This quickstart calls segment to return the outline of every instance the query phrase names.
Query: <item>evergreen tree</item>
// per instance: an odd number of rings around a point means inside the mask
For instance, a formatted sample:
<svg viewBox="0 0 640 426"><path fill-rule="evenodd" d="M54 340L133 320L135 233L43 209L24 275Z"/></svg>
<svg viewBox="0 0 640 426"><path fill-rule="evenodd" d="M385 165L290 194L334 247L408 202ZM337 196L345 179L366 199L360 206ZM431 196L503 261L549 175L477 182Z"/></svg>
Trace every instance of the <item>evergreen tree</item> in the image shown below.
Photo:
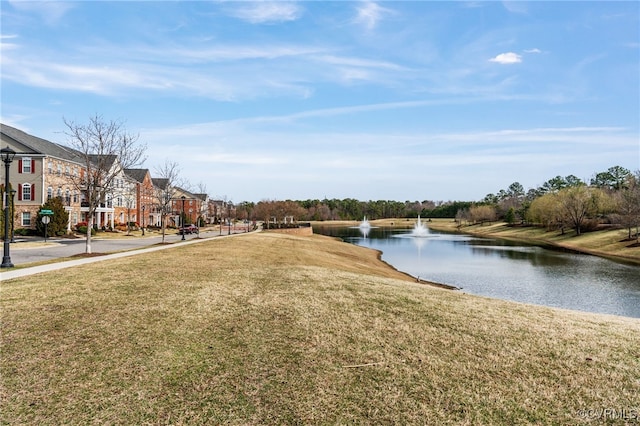
<svg viewBox="0 0 640 426"><path fill-rule="evenodd" d="M47 225L47 235L49 236L64 235L67 231L69 216L68 212L64 209L64 205L61 197L51 197L46 203L42 205L41 210L49 210L53 211L53 215L50 216L50 221ZM42 222L42 216L39 212L36 219L36 227L39 235L44 235L44 225Z"/></svg>
<svg viewBox="0 0 640 426"><path fill-rule="evenodd" d="M510 207L508 211L506 213L504 218L506 222L510 225L514 223L515 221L515 211L513 207Z"/></svg>

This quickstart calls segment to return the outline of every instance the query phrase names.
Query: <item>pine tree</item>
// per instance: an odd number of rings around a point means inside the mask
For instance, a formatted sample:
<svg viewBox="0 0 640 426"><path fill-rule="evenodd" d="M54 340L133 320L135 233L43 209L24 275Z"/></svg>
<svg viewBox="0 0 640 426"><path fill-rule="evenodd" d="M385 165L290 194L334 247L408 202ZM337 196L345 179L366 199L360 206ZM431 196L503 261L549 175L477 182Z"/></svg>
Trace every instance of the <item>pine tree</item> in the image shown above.
<svg viewBox="0 0 640 426"><path fill-rule="evenodd" d="M56 236L63 235L67 232L67 228L69 219L69 215L65 208L61 197L51 197L46 203L42 205L41 210L49 210L53 211L53 215L50 216L50 221L47 226L47 232L48 236ZM42 222L42 215L38 213L36 221L36 227L39 235L44 235L44 225Z"/></svg>

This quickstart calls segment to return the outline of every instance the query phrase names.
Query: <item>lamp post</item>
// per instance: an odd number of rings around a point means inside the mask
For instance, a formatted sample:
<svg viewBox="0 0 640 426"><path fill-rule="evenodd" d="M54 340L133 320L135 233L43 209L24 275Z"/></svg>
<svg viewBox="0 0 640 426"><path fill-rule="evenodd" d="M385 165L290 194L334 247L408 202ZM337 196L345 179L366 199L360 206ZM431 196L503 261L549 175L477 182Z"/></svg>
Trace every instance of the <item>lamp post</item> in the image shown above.
<svg viewBox="0 0 640 426"><path fill-rule="evenodd" d="M145 205L143 205L141 206L142 214L142 236L146 235L145 234Z"/></svg>
<svg viewBox="0 0 640 426"><path fill-rule="evenodd" d="M0 266L2 268L7 268L15 266L11 263L10 253L9 223L10 219L8 197L9 199L9 175L10 165L14 158L16 153L8 147L6 148L0 149L1 157L5 165L5 175L4 206L5 211L4 234L4 247L2 263Z"/></svg>
<svg viewBox="0 0 640 426"><path fill-rule="evenodd" d="M181 240L185 240L185 226L184 222L185 214L184 212L185 200L186 197L183 195L181 196L182 204L182 213L181 217L182 231L182 236Z"/></svg>
<svg viewBox="0 0 640 426"><path fill-rule="evenodd" d="M14 225L15 207L14 201L15 195L17 191L15 189L11 189L10 191L11 203L11 218L12 216L11 225L11 238L10 242L15 244L15 232L14 234L15 229Z"/></svg>

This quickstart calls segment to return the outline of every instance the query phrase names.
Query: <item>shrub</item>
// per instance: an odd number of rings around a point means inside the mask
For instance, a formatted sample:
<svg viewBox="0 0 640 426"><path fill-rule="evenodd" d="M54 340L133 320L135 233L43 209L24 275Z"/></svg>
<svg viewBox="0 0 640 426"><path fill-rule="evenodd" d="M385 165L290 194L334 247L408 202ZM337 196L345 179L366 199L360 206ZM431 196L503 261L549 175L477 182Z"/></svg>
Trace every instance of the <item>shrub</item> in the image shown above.
<svg viewBox="0 0 640 426"><path fill-rule="evenodd" d="M76 226L76 229L78 233L85 235L87 234L87 226L85 225L83 226ZM96 230L94 229L92 229L91 234L92 236L96 234Z"/></svg>
<svg viewBox="0 0 640 426"><path fill-rule="evenodd" d="M14 230L14 235L25 236L36 235L36 231L32 229L26 228L18 228Z"/></svg>

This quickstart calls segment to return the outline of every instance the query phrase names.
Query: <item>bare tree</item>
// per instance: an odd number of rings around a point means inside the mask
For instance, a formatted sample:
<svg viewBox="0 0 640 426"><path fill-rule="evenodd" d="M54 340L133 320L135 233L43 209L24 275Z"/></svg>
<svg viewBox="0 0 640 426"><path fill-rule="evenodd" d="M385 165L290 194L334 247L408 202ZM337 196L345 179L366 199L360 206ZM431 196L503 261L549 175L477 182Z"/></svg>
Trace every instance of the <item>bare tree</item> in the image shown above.
<svg viewBox="0 0 640 426"><path fill-rule="evenodd" d="M636 173L638 177L631 174L627 177L627 182L615 195L617 206L617 210L620 215L622 224L628 229L628 239L632 240L632 229L636 227L636 242L640 237L638 234L638 226L640 226L640 171Z"/></svg>
<svg viewBox="0 0 640 426"><path fill-rule="evenodd" d="M599 188L582 185L565 188L557 193L559 201L562 210L568 221L576 231L576 235L581 235L582 227L588 219L594 217L605 210L610 201L604 191Z"/></svg>
<svg viewBox="0 0 640 426"><path fill-rule="evenodd" d="M91 253L91 235L94 224L94 218L99 206L112 196L115 178L122 176L124 169L136 167L144 162L146 146L138 143L138 135L133 135L127 132L122 121L105 121L102 116L96 115L89 118L88 124L81 124L71 120L63 119L67 129L64 133L68 138L70 144L78 153L82 160L83 168L77 175L72 175L71 180L76 189L84 194L84 199L88 208L87 222L86 253Z"/></svg>
<svg viewBox="0 0 640 426"><path fill-rule="evenodd" d="M207 222L205 219L208 215L208 194L206 184L201 182L197 184L197 193L198 197L203 197L199 201L199 209L197 221L198 228L199 227Z"/></svg>
<svg viewBox="0 0 640 426"><path fill-rule="evenodd" d="M155 188L156 192L155 197L157 206L161 216L162 242L165 242L166 219L171 210L172 203L175 198L177 192L177 188L181 186L180 175L180 169L178 163L166 160L164 164L155 168L155 171L159 179L156 180L160 182Z"/></svg>

